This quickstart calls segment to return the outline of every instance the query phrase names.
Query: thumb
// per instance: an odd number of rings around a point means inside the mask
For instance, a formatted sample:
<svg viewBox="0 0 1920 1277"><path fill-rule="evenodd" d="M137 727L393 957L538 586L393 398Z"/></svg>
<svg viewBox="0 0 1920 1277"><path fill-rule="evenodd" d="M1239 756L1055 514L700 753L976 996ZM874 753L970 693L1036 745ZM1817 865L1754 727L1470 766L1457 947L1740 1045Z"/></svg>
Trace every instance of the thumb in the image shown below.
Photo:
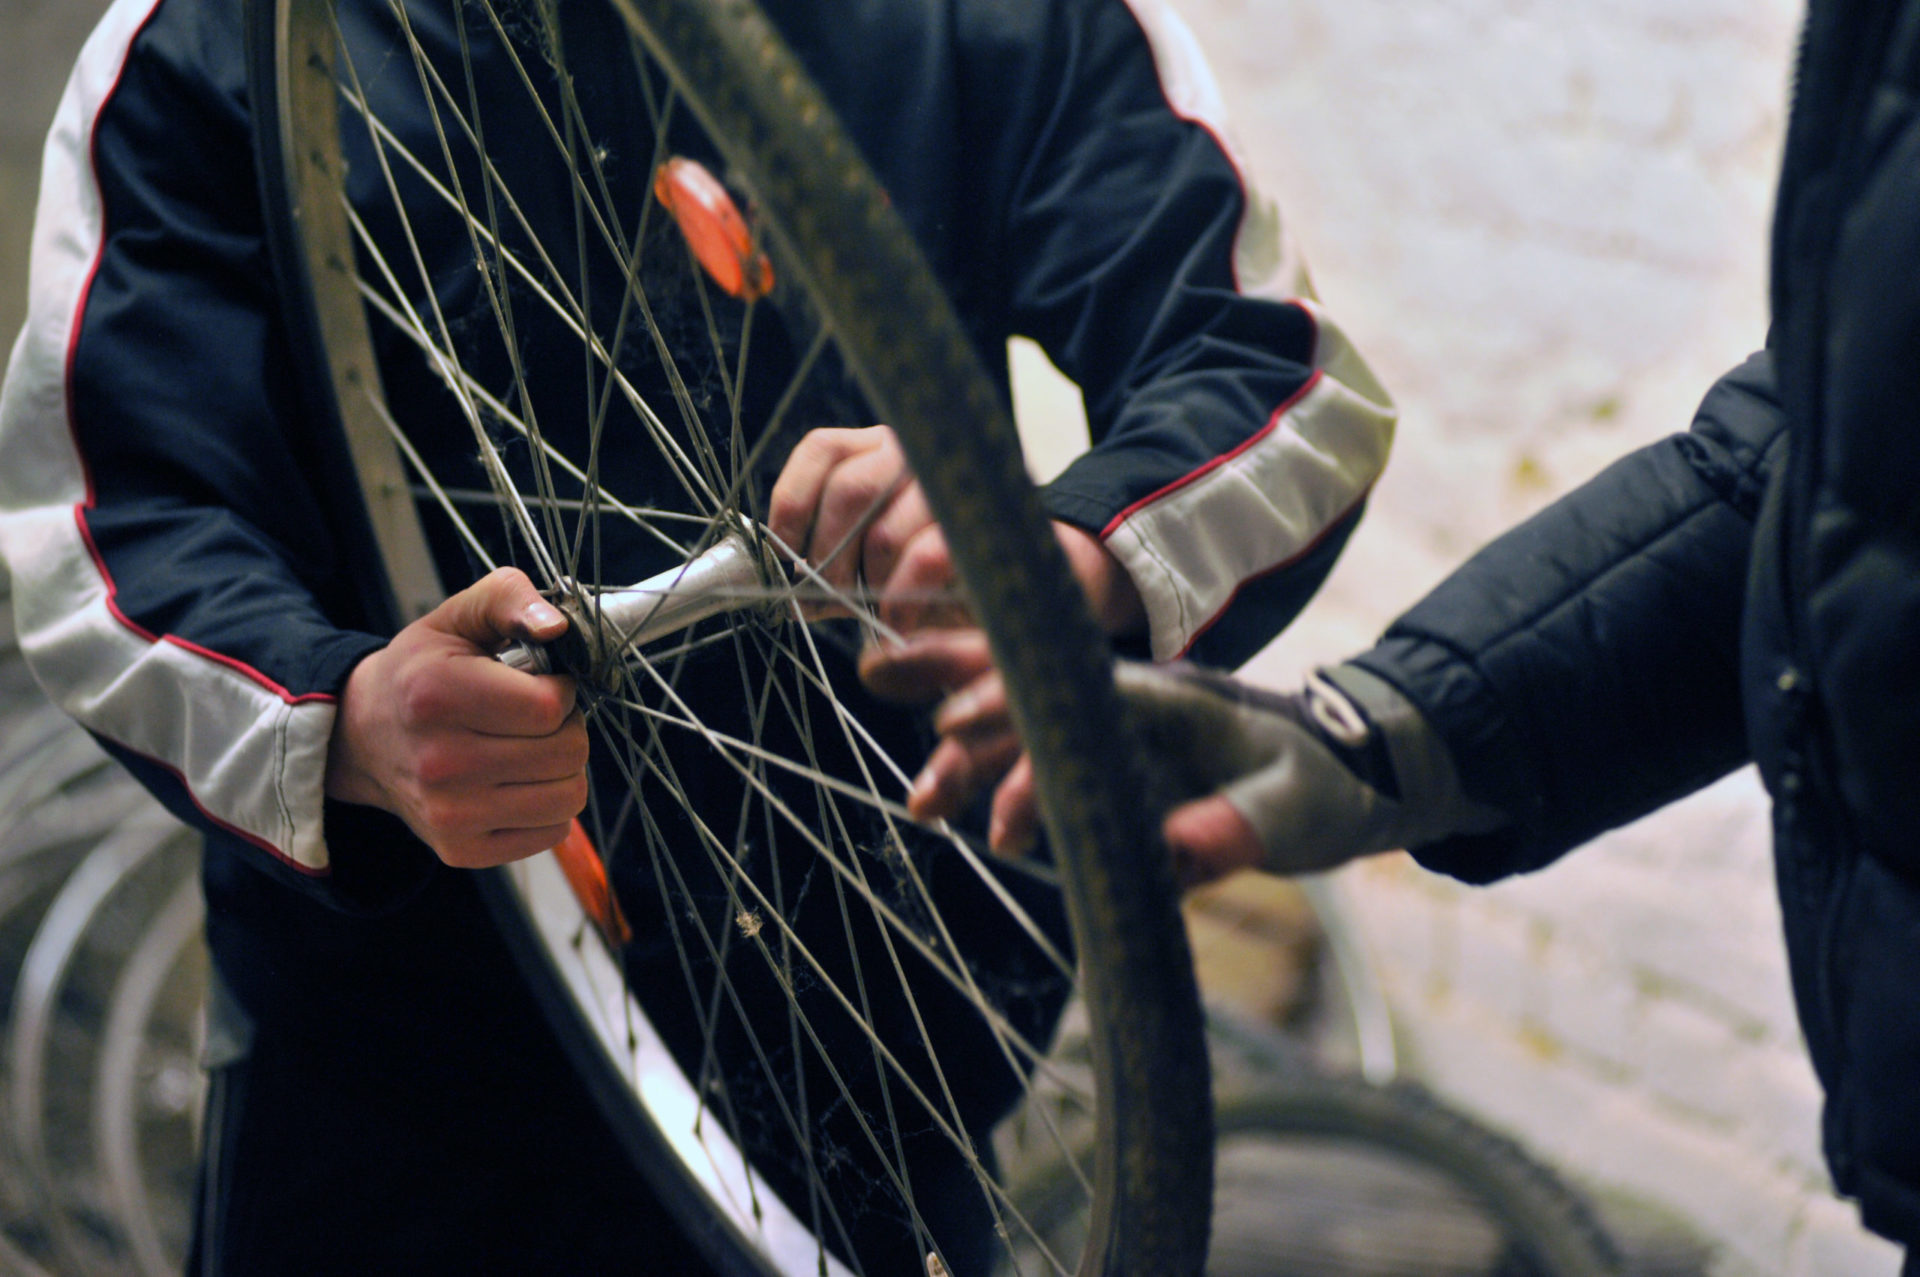
<svg viewBox="0 0 1920 1277"><path fill-rule="evenodd" d="M1261 864L1265 853L1255 829L1229 799L1217 794L1175 807L1163 820L1162 834L1175 862L1176 874L1183 889L1196 887L1236 871Z"/></svg>
<svg viewBox="0 0 1920 1277"><path fill-rule="evenodd" d="M488 652L496 651L518 637L537 642L550 642L566 631L569 622L562 612L544 599L522 570L515 568L500 568L449 598L424 620L435 629L464 640Z"/></svg>

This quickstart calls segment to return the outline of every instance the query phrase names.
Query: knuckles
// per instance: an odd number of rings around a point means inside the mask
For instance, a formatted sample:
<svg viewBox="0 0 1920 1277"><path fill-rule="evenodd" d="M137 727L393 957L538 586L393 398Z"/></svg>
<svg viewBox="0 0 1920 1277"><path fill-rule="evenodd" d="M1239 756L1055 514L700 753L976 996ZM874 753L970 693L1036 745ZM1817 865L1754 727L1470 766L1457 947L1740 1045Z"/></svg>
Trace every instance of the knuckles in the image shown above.
<svg viewBox="0 0 1920 1277"><path fill-rule="evenodd" d="M768 511L768 525L777 537L791 547L795 553L805 553L806 547L802 540L806 534L811 513L804 497L777 485L770 497Z"/></svg>
<svg viewBox="0 0 1920 1277"><path fill-rule="evenodd" d="M416 781L422 789L431 791L455 785L466 778L471 769L471 763L460 751L445 744L436 741L424 744L416 752L413 762L413 772Z"/></svg>
<svg viewBox="0 0 1920 1277"><path fill-rule="evenodd" d="M951 562L944 536L936 525L929 523L917 528L901 553L896 572L907 582L917 587L931 588L946 584L952 577Z"/></svg>
<svg viewBox="0 0 1920 1277"><path fill-rule="evenodd" d="M855 525L887 490L894 479L890 467L874 463L864 457L837 467L821 497L819 527L839 529L839 536ZM868 527L862 538L862 547L870 547L884 534L879 524ZM834 545L814 547L824 553L836 549Z"/></svg>
<svg viewBox="0 0 1920 1277"><path fill-rule="evenodd" d="M921 628L940 614L940 606L929 594L952 584L953 574L944 536L935 524L925 523L914 529L891 560L891 566L885 577L886 591L881 604L883 618L903 631Z"/></svg>
<svg viewBox="0 0 1920 1277"><path fill-rule="evenodd" d="M870 582L885 582L918 529L902 529L885 517L873 522L862 538L861 553L863 568ZM852 512L855 518L862 514L884 489L882 485L875 484L864 494L864 498L855 505Z"/></svg>
<svg viewBox="0 0 1920 1277"><path fill-rule="evenodd" d="M396 711L403 727L415 730L431 727L445 719L457 702L457 694L439 665L416 662L408 665L402 670L393 689Z"/></svg>
<svg viewBox="0 0 1920 1277"><path fill-rule="evenodd" d="M541 677L522 693L529 721L543 735L552 735L565 729L574 710L575 698L571 681L552 677Z"/></svg>
<svg viewBox="0 0 1920 1277"><path fill-rule="evenodd" d="M565 788L565 797L563 818L568 820L580 814L586 809L591 794L587 776L584 771L570 778Z"/></svg>
<svg viewBox="0 0 1920 1277"><path fill-rule="evenodd" d="M798 553L814 557L833 552L842 536L856 525L904 472L904 462L892 430L884 426L859 428L829 427L809 431L794 448L769 499L768 525ZM886 531L869 528L861 539L863 555L886 539Z"/></svg>

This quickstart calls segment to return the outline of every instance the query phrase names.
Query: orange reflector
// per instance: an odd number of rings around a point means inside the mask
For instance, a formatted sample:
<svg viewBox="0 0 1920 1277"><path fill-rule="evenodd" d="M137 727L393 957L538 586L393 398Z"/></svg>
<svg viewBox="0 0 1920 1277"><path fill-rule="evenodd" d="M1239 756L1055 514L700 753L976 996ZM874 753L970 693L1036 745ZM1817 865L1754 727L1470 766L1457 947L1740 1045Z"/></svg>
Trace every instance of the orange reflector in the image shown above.
<svg viewBox="0 0 1920 1277"><path fill-rule="evenodd" d="M612 892L604 864L580 821L575 818L567 836L552 850L581 907L611 946L620 946L632 942L632 932Z"/></svg>
<svg viewBox="0 0 1920 1277"><path fill-rule="evenodd" d="M660 165L654 181L654 195L674 219L695 257L716 285L730 295L749 303L770 294L775 283L771 262L754 244L751 232L730 193L702 164L683 157L675 157Z"/></svg>

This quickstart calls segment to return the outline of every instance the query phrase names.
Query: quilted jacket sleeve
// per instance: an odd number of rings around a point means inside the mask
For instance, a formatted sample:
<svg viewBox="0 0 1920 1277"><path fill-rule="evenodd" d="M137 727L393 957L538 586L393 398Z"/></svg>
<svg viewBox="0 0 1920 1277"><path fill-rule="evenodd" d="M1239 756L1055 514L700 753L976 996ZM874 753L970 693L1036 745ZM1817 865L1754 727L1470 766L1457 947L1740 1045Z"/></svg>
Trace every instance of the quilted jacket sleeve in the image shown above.
<svg viewBox="0 0 1920 1277"><path fill-rule="evenodd" d="M1747 759L1739 685L1739 641L1754 521L1770 473L1783 463L1786 439L1769 357L1760 353L1722 379L1706 397L1690 430L1631 454L1573 493L1487 546L1390 627L1382 642L1358 661L1407 693L1449 743L1469 796L1512 813L1514 823L1492 835L1458 838L1414 850L1422 864L1476 883L1540 867L1572 848L1718 778Z"/></svg>

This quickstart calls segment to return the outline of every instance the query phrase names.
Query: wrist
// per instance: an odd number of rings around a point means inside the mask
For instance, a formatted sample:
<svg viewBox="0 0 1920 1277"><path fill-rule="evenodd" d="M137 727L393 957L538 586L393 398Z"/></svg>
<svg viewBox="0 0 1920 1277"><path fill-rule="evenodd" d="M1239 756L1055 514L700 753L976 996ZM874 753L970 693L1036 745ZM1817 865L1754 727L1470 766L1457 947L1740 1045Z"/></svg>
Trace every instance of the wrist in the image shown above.
<svg viewBox="0 0 1920 1277"><path fill-rule="evenodd" d="M1349 714L1361 725L1360 739L1355 744L1368 750L1374 760L1386 763L1385 775L1369 781L1400 803L1405 816L1404 839L1410 845L1461 834L1480 834L1499 828L1509 820L1504 812L1473 799L1464 792L1450 747L1411 700L1390 683L1358 665L1346 663L1322 669L1316 677L1344 700Z"/></svg>
<svg viewBox="0 0 1920 1277"><path fill-rule="evenodd" d="M1073 524L1055 521L1054 529L1074 576L1079 583L1097 623L1111 636L1122 637L1145 633L1147 621L1144 603L1130 575L1097 536Z"/></svg>
<svg viewBox="0 0 1920 1277"><path fill-rule="evenodd" d="M378 738L379 726L368 721L368 710L378 699L368 689L377 676L377 666L384 649L371 652L352 669L340 693L330 734L323 790L327 798L341 802L390 810L387 793L377 778L377 769L369 764L369 743Z"/></svg>

